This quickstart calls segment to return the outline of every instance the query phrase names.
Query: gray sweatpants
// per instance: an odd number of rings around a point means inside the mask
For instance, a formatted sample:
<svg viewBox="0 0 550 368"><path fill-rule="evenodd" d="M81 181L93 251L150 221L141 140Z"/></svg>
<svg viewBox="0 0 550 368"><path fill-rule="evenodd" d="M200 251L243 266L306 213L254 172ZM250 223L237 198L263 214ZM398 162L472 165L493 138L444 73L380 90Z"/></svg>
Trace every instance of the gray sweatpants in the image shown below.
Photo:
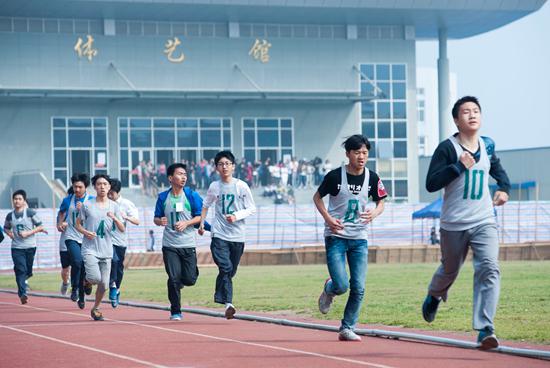
<svg viewBox="0 0 550 368"><path fill-rule="evenodd" d="M111 258L97 258L96 256L88 254L84 254L83 257L85 269L86 280L92 284L97 284L98 288L102 288L104 291L109 289L110 274L111 266Z"/></svg>
<svg viewBox="0 0 550 368"><path fill-rule="evenodd" d="M463 231L447 231L441 228L441 249L442 255L441 264L433 276L428 292L431 296L440 297L446 302L448 290L456 279L470 247L473 252L474 280L473 297L473 329L478 330L488 327L494 329L493 322L498 302L500 289L500 273L498 263L499 246L497 228L496 224L485 224Z"/></svg>

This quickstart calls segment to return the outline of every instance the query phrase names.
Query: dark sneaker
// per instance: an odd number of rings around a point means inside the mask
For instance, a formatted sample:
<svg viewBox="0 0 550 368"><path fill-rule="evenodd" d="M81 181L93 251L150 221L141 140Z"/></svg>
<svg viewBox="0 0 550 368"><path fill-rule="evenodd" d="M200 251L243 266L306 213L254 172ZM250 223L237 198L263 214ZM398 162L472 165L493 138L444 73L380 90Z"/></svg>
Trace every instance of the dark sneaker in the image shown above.
<svg viewBox="0 0 550 368"><path fill-rule="evenodd" d="M353 341L357 342L361 341L361 337L356 334L353 330L349 329L345 328L347 329L344 329L339 332L338 339L341 341Z"/></svg>
<svg viewBox="0 0 550 368"><path fill-rule="evenodd" d="M87 282L86 280L84 283L84 291L86 295L91 295L92 291L92 284Z"/></svg>
<svg viewBox="0 0 550 368"><path fill-rule="evenodd" d="M73 302L79 301L78 300L78 288L72 288L70 297Z"/></svg>
<svg viewBox="0 0 550 368"><path fill-rule="evenodd" d="M20 298L21 304L27 304L28 300L28 299L27 295L22 295Z"/></svg>
<svg viewBox="0 0 550 368"><path fill-rule="evenodd" d="M484 329L479 331L478 338L477 337L478 348L482 350L488 350L497 348L499 346L499 342L495 334L493 329L487 327L487 328Z"/></svg>
<svg viewBox="0 0 550 368"><path fill-rule="evenodd" d="M78 299L77 304L80 309L84 309L85 307L85 300L83 297L82 299Z"/></svg>
<svg viewBox="0 0 550 368"><path fill-rule="evenodd" d="M229 320L229 319L233 319L236 312L236 310L233 305L229 305L225 310L225 318Z"/></svg>
<svg viewBox="0 0 550 368"><path fill-rule="evenodd" d="M323 291L320 296L318 300L318 304L319 310L322 314L327 314L329 311L331 307L334 297L334 296L329 295L326 291L326 285L330 280L330 278L325 281L325 283L323 289Z"/></svg>
<svg viewBox="0 0 550 368"><path fill-rule="evenodd" d="M427 296L424 301L422 308L422 312L424 320L430 323L434 320L436 315L439 304L441 300L440 298L431 296L432 295L427 295Z"/></svg>
<svg viewBox="0 0 550 368"><path fill-rule="evenodd" d="M97 309L92 309L91 312L91 317L96 321L103 321L104 319L102 313Z"/></svg>
<svg viewBox="0 0 550 368"><path fill-rule="evenodd" d="M115 308L118 306L117 289L116 287L110 287L109 294L109 299L113 308Z"/></svg>

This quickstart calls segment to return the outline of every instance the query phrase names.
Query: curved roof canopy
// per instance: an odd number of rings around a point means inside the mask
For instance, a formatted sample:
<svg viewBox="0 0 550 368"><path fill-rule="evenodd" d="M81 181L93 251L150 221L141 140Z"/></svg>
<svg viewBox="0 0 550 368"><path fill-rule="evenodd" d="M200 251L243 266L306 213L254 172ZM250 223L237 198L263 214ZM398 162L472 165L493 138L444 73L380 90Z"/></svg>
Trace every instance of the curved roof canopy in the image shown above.
<svg viewBox="0 0 550 368"><path fill-rule="evenodd" d="M543 6L547 0L382 0L133 0L0 0L0 16L21 17L102 19L107 18L132 20L232 22L260 23L329 24L409 25L415 27L416 39L430 39L438 37L438 29L446 28L449 39L456 39L474 36L503 26L536 11Z"/></svg>

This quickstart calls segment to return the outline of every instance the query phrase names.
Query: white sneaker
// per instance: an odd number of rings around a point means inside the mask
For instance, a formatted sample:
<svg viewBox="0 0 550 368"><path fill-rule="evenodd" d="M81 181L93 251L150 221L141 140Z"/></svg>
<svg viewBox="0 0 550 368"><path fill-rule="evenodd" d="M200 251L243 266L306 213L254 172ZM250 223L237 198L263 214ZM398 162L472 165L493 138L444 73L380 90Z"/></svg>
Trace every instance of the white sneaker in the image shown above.
<svg viewBox="0 0 550 368"><path fill-rule="evenodd" d="M69 284L69 283L66 284L62 282L60 289L60 290L61 295L66 295L68 290Z"/></svg>
<svg viewBox="0 0 550 368"><path fill-rule="evenodd" d="M229 320L229 319L233 319L236 312L236 311L235 307L231 304L230 304L226 306L225 313L225 318Z"/></svg>
<svg viewBox="0 0 550 368"><path fill-rule="evenodd" d="M327 314L329 311L331 307L333 300L334 296L329 295L325 290L326 289L326 285L330 280L330 278L325 281L325 283L323 289L323 291L320 296L318 300L318 304L319 310L322 314Z"/></svg>
<svg viewBox="0 0 550 368"><path fill-rule="evenodd" d="M356 334L355 332L350 329L344 329L339 332L339 334L338 339L341 341L357 341L355 342L361 341L361 337Z"/></svg>

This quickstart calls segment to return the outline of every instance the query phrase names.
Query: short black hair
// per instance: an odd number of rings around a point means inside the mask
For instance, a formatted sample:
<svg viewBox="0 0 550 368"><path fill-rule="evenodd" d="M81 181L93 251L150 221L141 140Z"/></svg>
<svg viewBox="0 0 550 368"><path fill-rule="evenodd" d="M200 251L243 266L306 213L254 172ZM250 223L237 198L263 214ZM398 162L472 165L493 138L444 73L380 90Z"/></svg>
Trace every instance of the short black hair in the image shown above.
<svg viewBox="0 0 550 368"><path fill-rule="evenodd" d="M371 146L371 145L367 137L361 134L356 134L347 138L342 144L346 151L347 152L360 149L362 145L366 146L367 150L370 150Z"/></svg>
<svg viewBox="0 0 550 368"><path fill-rule="evenodd" d="M74 194L74 190L72 186L69 186L67 190L67 194L70 195Z"/></svg>
<svg viewBox="0 0 550 368"><path fill-rule="evenodd" d="M476 104L481 112L481 107L478 98L477 98L473 96L465 96L456 101L452 109L452 117L455 119L459 118L458 117L460 106L468 102L472 102Z"/></svg>
<svg viewBox="0 0 550 368"><path fill-rule="evenodd" d="M74 173L71 178L71 183L73 184L80 181L80 182L84 183L85 187L88 187L90 184L90 179L87 173Z"/></svg>
<svg viewBox="0 0 550 368"><path fill-rule="evenodd" d="M17 195L21 195L26 202L27 198L27 195L25 191L21 189L17 190L12 194L12 201Z"/></svg>
<svg viewBox="0 0 550 368"><path fill-rule="evenodd" d="M167 169L167 176L173 176L175 171L177 168L181 168L185 170L187 173L187 167L185 164L181 163L172 163Z"/></svg>
<svg viewBox="0 0 550 368"><path fill-rule="evenodd" d="M102 178L106 180L106 181L110 183L110 179L109 175L105 174L96 174L91 180L93 186L95 187L95 185L98 179Z"/></svg>
<svg viewBox="0 0 550 368"><path fill-rule="evenodd" d="M120 180L116 178L112 178L110 181L111 188L110 190L115 192L118 193L121 191L122 185L121 181Z"/></svg>
<svg viewBox="0 0 550 368"><path fill-rule="evenodd" d="M227 150L223 150L225 151L221 151L216 154L214 160L215 165L217 166L218 162L223 158L227 158L230 162L234 164L235 162L235 158L231 151Z"/></svg>

